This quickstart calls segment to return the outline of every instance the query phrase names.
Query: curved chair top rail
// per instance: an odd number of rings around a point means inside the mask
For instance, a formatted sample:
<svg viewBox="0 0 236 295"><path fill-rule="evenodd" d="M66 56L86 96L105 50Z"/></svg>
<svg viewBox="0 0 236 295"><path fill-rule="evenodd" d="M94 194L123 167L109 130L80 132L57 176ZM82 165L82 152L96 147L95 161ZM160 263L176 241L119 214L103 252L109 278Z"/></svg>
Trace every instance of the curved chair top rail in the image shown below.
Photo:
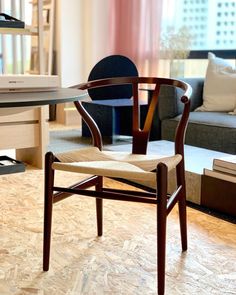
<svg viewBox="0 0 236 295"><path fill-rule="evenodd" d="M183 95L181 96L181 100L184 105L183 113L176 131L176 142L177 144L175 149L176 153L183 154L183 145L190 109L191 86L185 82L175 79L151 77L120 77L118 78L110 78L91 81L79 85L76 87L82 90L86 90L103 87L109 87L112 85L122 85L131 84L132 89L133 109L133 124L132 128L133 140L133 153L145 154L147 149L147 145L155 112L158 102L158 98L161 85L167 85L177 87L183 89ZM142 130L140 127L140 109L139 88L139 84L153 84L154 88L152 91L152 96L150 100L145 121ZM97 126L93 126L97 124L94 121L86 111L80 102L76 102L75 105L90 129L95 143L101 149L101 136ZM100 139L95 139L95 137L100 137ZM93 130L97 129L97 131Z"/></svg>
<svg viewBox="0 0 236 295"><path fill-rule="evenodd" d="M107 78L114 77L123 77L138 76L138 71L135 64L128 57L121 55L111 55L104 58L97 63L92 69L89 75L88 80L89 81ZM130 98L132 95L132 88L128 85L115 86L107 88L93 89L89 89L88 92L92 100L100 100L117 99Z"/></svg>
<svg viewBox="0 0 236 295"><path fill-rule="evenodd" d="M158 84L161 86L162 84L176 87L181 88L184 92L182 96L181 97L181 101L185 103L186 102L187 103L192 93L192 89L190 85L187 83L181 80L169 78L147 77L126 76L124 77L116 77L100 79L95 80L86 82L87 83L82 83L75 86L73 88L75 87L82 90L88 90L102 88L106 85L106 87L114 85L135 84ZM132 93L131 97L133 97L133 90Z"/></svg>

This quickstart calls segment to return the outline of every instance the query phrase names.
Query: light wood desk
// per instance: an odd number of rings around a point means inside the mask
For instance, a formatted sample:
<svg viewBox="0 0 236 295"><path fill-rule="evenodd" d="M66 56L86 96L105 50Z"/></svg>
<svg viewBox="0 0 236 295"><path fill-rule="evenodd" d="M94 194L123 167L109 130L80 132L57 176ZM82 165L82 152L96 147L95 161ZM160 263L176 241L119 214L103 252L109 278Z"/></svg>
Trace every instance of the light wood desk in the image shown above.
<svg viewBox="0 0 236 295"><path fill-rule="evenodd" d="M43 168L44 162L44 156L46 151L49 138L48 122L48 105L70 102L82 99L85 95L83 91L75 89L65 88L59 88L58 90L47 92L32 92L18 93L14 92L8 93L0 93L0 149L16 149L16 159L26 162L39 168Z"/></svg>

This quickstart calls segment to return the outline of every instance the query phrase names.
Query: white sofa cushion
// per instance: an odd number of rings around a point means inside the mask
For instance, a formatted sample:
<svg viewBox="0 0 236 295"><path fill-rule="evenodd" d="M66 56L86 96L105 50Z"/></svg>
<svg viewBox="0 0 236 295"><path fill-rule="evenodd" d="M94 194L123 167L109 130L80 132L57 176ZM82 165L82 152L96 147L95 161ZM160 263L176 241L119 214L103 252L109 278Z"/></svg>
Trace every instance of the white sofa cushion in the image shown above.
<svg viewBox="0 0 236 295"><path fill-rule="evenodd" d="M206 75L203 92L203 105L196 109L196 111L216 111L229 112L232 114L236 114L236 68L232 66L229 62L221 58L216 57L214 54L209 52L208 57L208 61L209 59Z"/></svg>

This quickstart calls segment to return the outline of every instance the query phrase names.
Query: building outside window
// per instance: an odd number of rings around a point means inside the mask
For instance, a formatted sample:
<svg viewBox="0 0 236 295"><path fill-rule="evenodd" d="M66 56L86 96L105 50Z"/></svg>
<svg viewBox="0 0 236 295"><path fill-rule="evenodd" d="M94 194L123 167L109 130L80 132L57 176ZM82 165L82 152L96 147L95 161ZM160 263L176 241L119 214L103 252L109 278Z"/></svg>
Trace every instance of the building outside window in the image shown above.
<svg viewBox="0 0 236 295"><path fill-rule="evenodd" d="M188 27L189 31L193 36L192 49L195 50L222 49L236 49L236 0L173 0L172 11L167 15L163 14L164 19L163 22L164 31L169 26L174 26L176 29L184 26Z"/></svg>
<svg viewBox="0 0 236 295"><path fill-rule="evenodd" d="M169 27L174 27L176 31L184 27L187 29L192 37L190 43L190 49L199 51L228 50L235 50L235 58L236 56L236 0L176 0L172 2L172 11L169 10L168 16L163 12L163 31L167 31ZM194 76L202 75L208 62L203 60L200 67L200 60L196 61L192 61L185 62L187 69L187 75ZM195 63L199 66L196 68ZM232 63L236 63L233 59ZM189 73L189 71L192 66L192 69ZM200 70L197 72L197 68ZM165 7L165 0L164 5Z"/></svg>

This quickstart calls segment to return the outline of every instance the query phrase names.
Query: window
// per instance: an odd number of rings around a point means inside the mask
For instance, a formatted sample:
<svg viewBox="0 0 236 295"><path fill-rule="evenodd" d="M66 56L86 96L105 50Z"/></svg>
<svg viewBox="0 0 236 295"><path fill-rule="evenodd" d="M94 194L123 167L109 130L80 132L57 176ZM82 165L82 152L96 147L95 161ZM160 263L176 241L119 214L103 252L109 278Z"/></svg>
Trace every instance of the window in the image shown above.
<svg viewBox="0 0 236 295"><path fill-rule="evenodd" d="M232 32L236 25L235 17L236 15L236 0L212 0L204 1L194 0L190 1L182 0L174 0L172 8L174 12L172 19L167 17L169 21L165 21L165 12L164 15L164 21L163 25L164 29L171 26L177 29L183 27L187 27L192 38L191 43L191 50L235 50L236 46L236 38L232 39ZM204 36L201 34L204 33Z"/></svg>
<svg viewBox="0 0 236 295"><path fill-rule="evenodd" d="M171 0L171 6L164 10L163 17L163 32L170 36L172 33L174 37L171 41L169 47L172 51L176 50L177 53L186 52L185 57L181 57L177 54L171 56L170 63L170 74L173 61L177 61L183 65L181 69L185 69L179 75L179 77L205 77L206 69L208 62L207 58L209 50L218 56L226 59L235 65L236 49L236 0Z"/></svg>

